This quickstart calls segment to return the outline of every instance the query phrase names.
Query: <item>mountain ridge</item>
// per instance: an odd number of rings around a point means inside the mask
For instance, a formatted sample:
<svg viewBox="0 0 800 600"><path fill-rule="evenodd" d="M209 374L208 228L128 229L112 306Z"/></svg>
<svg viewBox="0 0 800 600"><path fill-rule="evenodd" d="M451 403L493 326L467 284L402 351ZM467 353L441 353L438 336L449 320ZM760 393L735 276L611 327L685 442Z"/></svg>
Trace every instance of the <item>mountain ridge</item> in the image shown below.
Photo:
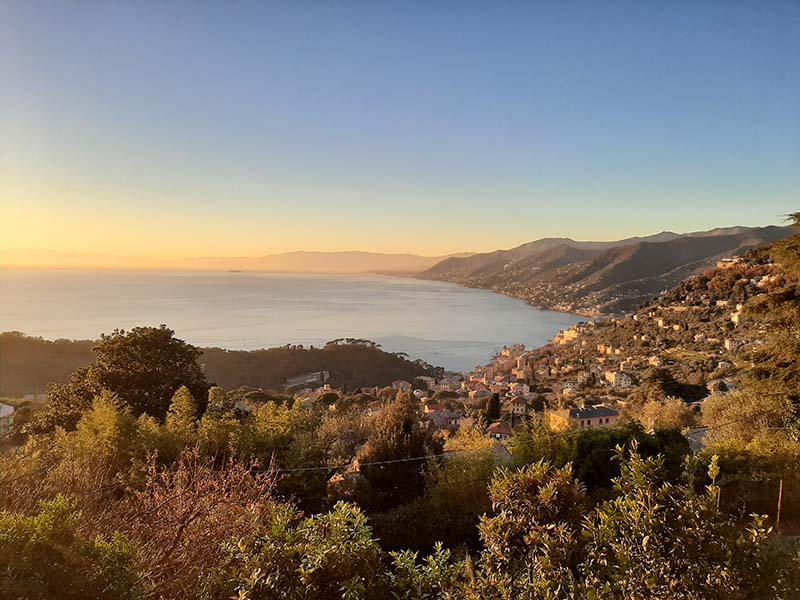
<svg viewBox="0 0 800 600"><path fill-rule="evenodd" d="M342 273L393 273L412 274L426 269L450 257L470 256L469 252L440 256L425 256L408 253L388 253L361 251L348 251L328 252L304 250L250 257L215 257L211 256L181 259L145 259L127 256L76 252L66 252L43 249L22 248L0 251L0 266L16 268L63 268L118 269L185 270L241 270L267 272L319 272Z"/></svg>
<svg viewBox="0 0 800 600"><path fill-rule="evenodd" d="M546 238L526 243L511 249L479 254L463 258L449 258L419 274L418 278L446 281L469 287L481 288L524 299L537 307L589 315L618 314L633 310L644 301L697 272L708 268L723 258L742 253L756 246L788 237L792 228L776 226L756 227L733 226L681 234L665 231L653 235L606 242L586 242L563 238Z"/></svg>

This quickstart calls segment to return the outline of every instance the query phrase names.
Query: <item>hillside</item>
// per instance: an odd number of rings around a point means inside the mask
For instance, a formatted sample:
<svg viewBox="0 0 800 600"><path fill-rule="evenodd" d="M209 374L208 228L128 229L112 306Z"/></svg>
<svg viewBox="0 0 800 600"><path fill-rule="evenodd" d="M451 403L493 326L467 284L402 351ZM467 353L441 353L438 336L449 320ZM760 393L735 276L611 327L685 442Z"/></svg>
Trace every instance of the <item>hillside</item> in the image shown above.
<svg viewBox="0 0 800 600"><path fill-rule="evenodd" d="M282 347L249 351L233 351L216 348L204 348L201 360L208 380L229 389L245 386L249 387L281 390L287 378L310 372L329 371L331 385L348 389L366 386L386 386L397 380L413 381L416 376L432 373L432 368L424 363L411 361L401 356L364 344L338 344L322 348ZM21 397L27 394L39 394L45 391L49 383L64 383L75 369L89 365L94 359L92 348L96 342L88 340L60 340L50 341L24 335L17 332L0 333L0 396Z"/></svg>
<svg viewBox="0 0 800 600"><path fill-rule="evenodd" d="M609 392L602 380L605 372L621 371L630 375L634 385L615 392L632 394L642 400L653 388L653 371L659 371L673 386L670 394L690 401L705 397L717 381L725 381L730 388L741 385L745 377L751 379L773 359L775 348L789 343L798 308L797 282L800 278L800 263L797 252L799 235L775 244L765 245L747 252L743 256L683 280L673 288L647 303L634 314L621 318L608 318L580 324L556 336L552 343L533 352L532 367L539 373L538 384L559 388L569 382L582 382L572 393L572 401L579 404L583 399ZM782 368L769 373L774 392L783 380L797 379L796 369ZM787 389L787 394L796 394L797 389Z"/></svg>
<svg viewBox="0 0 800 600"><path fill-rule="evenodd" d="M683 234L666 232L643 238L631 238L614 242L580 242L566 238L550 238L528 243L515 248L461 258L450 258L419 274L420 278L447 281L470 287L482 288L524 299L536 306L591 315L624 313L636 308L648 299L673 286L686 277L706 270L722 258L740 254L758 245L782 239L791 234L789 228L771 226L758 228L735 227Z"/></svg>

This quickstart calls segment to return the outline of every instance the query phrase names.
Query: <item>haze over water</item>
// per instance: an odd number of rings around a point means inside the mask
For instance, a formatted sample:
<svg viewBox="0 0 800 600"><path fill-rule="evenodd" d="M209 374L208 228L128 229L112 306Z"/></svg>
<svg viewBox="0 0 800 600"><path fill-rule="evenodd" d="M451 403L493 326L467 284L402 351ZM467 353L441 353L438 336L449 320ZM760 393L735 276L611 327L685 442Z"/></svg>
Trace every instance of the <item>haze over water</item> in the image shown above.
<svg viewBox="0 0 800 600"><path fill-rule="evenodd" d="M142 325L167 324L181 338L196 345L248 350L289 344L320 345L334 338L347 337L371 339L390 351L399 351L451 370L465 370L486 362L503 344L523 343L530 347L543 344L559 330L582 320L576 315L538 310L521 301L481 290L461 288L452 284L378 275L326 275L255 273L44 270L1 270L0 275L0 331L15 330L45 338L96 339L102 333Z"/></svg>

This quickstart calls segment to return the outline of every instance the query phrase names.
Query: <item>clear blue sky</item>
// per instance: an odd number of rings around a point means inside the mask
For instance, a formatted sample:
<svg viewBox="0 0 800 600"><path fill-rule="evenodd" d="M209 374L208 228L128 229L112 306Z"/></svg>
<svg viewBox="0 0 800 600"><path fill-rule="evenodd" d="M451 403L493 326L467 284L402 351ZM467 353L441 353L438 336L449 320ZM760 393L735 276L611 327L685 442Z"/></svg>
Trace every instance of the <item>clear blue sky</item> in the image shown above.
<svg viewBox="0 0 800 600"><path fill-rule="evenodd" d="M428 254L507 247L542 236L565 235L581 239L607 239L666 230L689 231L721 225L777 223L780 214L800 208L800 2L673 1L597 2L51 2L0 2L0 201L5 223L0 249L22 246L137 255L254 255L294 249L411 251Z"/></svg>

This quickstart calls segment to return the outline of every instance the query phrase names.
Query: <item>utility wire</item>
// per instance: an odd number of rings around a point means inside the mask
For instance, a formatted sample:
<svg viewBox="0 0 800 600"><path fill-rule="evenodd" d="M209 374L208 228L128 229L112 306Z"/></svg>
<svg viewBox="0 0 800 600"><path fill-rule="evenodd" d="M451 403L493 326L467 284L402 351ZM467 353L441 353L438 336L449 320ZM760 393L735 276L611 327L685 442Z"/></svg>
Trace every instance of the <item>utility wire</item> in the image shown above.
<svg viewBox="0 0 800 600"><path fill-rule="evenodd" d="M439 454L435 454L382 461L374 461L363 463L358 463L358 468L370 466L376 466L400 463L431 460L446 455L457 455L486 452L486 448L476 450L445 451ZM280 468L273 470L278 473L291 473L315 471L327 471L336 470L353 466L352 461L335 465L288 468ZM784 407L778 407L754 414L747 417L713 426L702 428L702 432L714 430L745 422L750 422L754 419L782 410ZM552 437L571 437L588 429L578 429L561 432L551 432ZM513 447L521 442L519 440L508 445Z"/></svg>

